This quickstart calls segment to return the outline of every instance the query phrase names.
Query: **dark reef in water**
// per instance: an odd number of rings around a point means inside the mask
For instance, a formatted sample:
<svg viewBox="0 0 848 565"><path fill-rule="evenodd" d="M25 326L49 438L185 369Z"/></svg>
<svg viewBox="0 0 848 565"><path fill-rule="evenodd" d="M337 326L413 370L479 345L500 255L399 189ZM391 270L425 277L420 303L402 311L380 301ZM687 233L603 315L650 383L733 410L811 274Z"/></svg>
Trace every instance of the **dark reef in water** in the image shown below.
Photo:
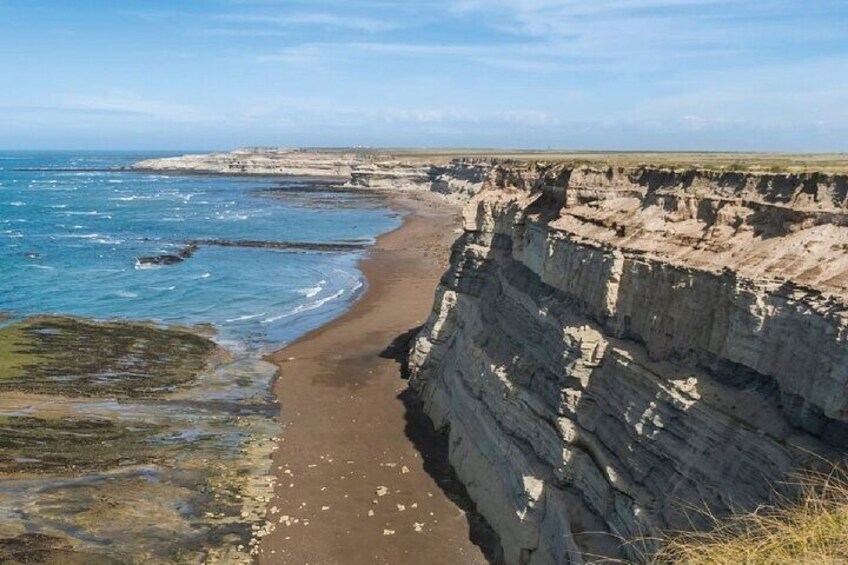
<svg viewBox="0 0 848 565"><path fill-rule="evenodd" d="M365 249L370 242L360 241L318 242L274 241L242 240L212 239L200 239L190 242L197 246L235 247L246 248L258 248L278 250L333 252L347 252Z"/></svg>
<svg viewBox="0 0 848 565"><path fill-rule="evenodd" d="M360 240L329 242L266 241L262 240L199 239L190 241L177 254L165 254L154 256L138 257L137 265L148 266L165 266L178 264L191 257L203 246L246 248L256 248L285 251L314 252L328 252L335 253L356 251L365 249L371 241Z"/></svg>
<svg viewBox="0 0 848 565"><path fill-rule="evenodd" d="M164 254L156 256L141 257L137 259L138 265L156 265L160 266L165 265L172 265L180 263L187 259L192 257L199 248L198 244L190 243L185 246L176 254Z"/></svg>

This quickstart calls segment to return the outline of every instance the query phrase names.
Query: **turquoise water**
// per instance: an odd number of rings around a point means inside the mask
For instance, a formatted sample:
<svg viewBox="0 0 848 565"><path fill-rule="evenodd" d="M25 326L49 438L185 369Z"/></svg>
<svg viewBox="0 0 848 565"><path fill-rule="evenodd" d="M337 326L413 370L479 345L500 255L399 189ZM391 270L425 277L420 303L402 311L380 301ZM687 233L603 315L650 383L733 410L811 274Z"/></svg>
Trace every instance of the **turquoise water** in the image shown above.
<svg viewBox="0 0 848 565"><path fill-rule="evenodd" d="M112 153L44 153L0 152L0 311L17 316L46 313L156 321L171 324L214 324L221 342L263 350L291 340L339 315L362 290L364 281L356 265L362 251L327 252L275 250L255 248L203 246L191 257L175 265L153 266L138 264L138 258L178 253L191 239L318 242L369 241L400 224L400 217L366 195L335 192L312 180L266 177L184 176L125 171L118 169L154 154Z"/></svg>

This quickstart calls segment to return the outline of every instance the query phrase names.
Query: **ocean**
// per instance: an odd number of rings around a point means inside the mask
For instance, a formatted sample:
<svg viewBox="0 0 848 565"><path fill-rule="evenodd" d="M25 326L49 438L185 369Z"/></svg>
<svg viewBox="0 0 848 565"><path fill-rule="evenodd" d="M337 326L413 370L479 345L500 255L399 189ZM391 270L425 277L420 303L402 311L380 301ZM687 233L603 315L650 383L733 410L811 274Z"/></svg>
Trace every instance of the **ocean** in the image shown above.
<svg viewBox="0 0 848 565"><path fill-rule="evenodd" d="M125 170L134 162L162 153L0 152L0 425L0 562L12 549L53 562L105 563L128 562L245 562L255 531L265 524L265 502L273 493L270 463L280 429L276 418L287 402L278 403L271 388L278 369L262 357L344 312L363 291L365 283L356 263L377 236L398 226L402 218L376 196L343 190L338 179L173 175Z"/></svg>
<svg viewBox="0 0 848 565"><path fill-rule="evenodd" d="M356 265L363 251L378 235L397 227L402 219L370 196L333 190L328 183L302 178L176 175L129 171L124 168L141 159L168 155L163 153L97 152L0 152L0 312L15 317L43 314L64 314L101 319L148 320L163 324L211 324L217 330L217 341L230 347L267 351L292 340L340 315L363 290L364 281ZM242 241L269 243L296 242L349 244L352 248L335 251L237 246ZM212 245L201 245L190 257L174 264L145 264L138 259L177 255L195 240L212 241Z"/></svg>

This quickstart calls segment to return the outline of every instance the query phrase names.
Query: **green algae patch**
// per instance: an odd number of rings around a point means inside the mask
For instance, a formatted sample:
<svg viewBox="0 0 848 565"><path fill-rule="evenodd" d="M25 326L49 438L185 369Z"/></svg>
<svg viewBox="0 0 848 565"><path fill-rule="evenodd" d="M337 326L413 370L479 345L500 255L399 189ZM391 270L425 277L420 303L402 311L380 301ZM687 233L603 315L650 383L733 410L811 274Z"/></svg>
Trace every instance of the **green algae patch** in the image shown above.
<svg viewBox="0 0 848 565"><path fill-rule="evenodd" d="M205 367L208 357L216 348L214 343L202 336L183 330L158 328L152 325L117 322L98 322L62 317L43 317L18 322L0 329L0 391L14 391L71 396L130 398L155 395L171 391L191 381Z"/></svg>
<svg viewBox="0 0 848 565"><path fill-rule="evenodd" d="M40 473L89 472L123 466L143 464L161 460L164 455L153 442L157 433L162 431L162 426L140 423L129 424L104 418L46 418L26 416L9 417L0 415L0 450L4 454L0 461L0 473Z"/></svg>

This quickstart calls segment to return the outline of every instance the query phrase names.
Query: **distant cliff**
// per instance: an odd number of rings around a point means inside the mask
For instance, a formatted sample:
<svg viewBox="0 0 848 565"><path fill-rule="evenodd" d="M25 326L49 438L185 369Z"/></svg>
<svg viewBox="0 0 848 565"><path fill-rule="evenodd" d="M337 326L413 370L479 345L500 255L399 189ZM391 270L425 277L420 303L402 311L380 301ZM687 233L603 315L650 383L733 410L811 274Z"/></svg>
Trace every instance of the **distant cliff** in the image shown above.
<svg viewBox="0 0 848 565"><path fill-rule="evenodd" d="M421 159L398 159L390 155L351 151L317 151L294 149L258 149L248 148L226 153L199 154L147 160L136 163L133 169L182 173L318 176L339 178L347 187L372 190L411 191L422 191L435 193L457 203L464 203L480 189L495 161L491 159L469 159L465 158L443 159L436 163Z"/></svg>
<svg viewBox="0 0 848 565"><path fill-rule="evenodd" d="M356 166L351 173L349 186L382 190L422 190L440 194L456 202L464 203L480 190L493 165L493 160L485 159L470 159L458 158L444 164L417 164L394 160L388 160Z"/></svg>
<svg viewBox="0 0 848 565"><path fill-rule="evenodd" d="M517 164L497 167L465 210L465 231L453 248L451 265L438 289L432 314L414 344L411 361L412 380L436 426L450 428L450 459L478 508L500 535L508 564L582 563L595 555L636 558L640 538L648 551L657 532L706 525L698 510L706 508L720 516L765 502L791 472L817 462L817 457L845 456L848 438L848 177L823 174L777 174L615 167Z"/></svg>
<svg viewBox="0 0 848 565"><path fill-rule="evenodd" d="M247 148L224 153L193 154L140 161L133 166L133 169L190 173L313 176L340 177L347 178L355 165L361 163L361 158L353 153L329 153L296 149L254 148Z"/></svg>

